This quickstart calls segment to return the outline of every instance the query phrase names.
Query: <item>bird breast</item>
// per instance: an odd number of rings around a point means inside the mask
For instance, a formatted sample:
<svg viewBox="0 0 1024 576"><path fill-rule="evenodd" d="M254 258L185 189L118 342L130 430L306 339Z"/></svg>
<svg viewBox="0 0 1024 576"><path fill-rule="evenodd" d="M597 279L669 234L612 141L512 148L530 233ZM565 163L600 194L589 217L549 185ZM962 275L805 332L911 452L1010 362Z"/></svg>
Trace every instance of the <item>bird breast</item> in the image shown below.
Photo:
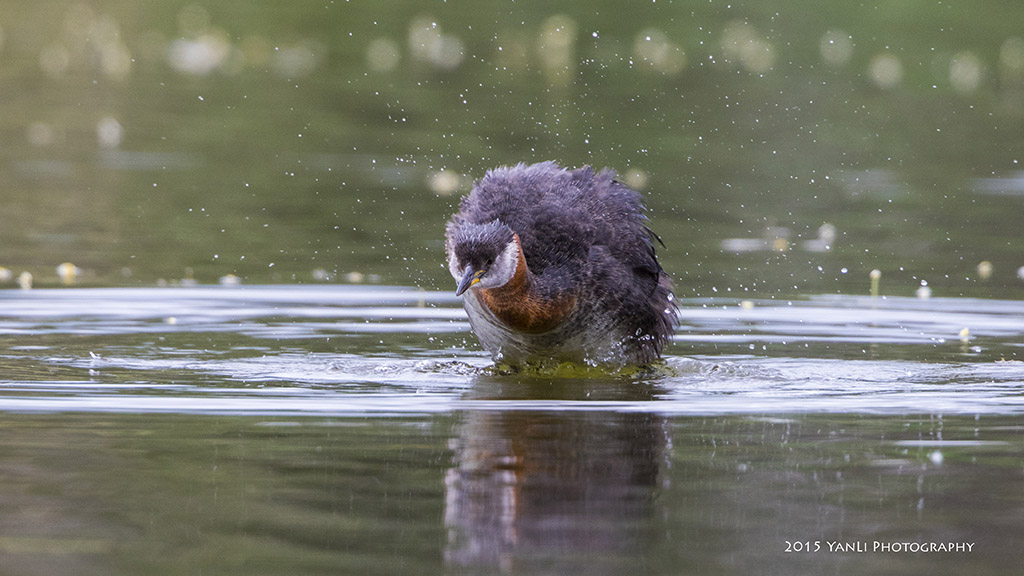
<svg viewBox="0 0 1024 576"><path fill-rule="evenodd" d="M507 328L514 331L531 334L538 334L550 331L563 323L576 306L576 296L570 293L548 296L537 287L538 278L531 273L517 235L514 240L519 247L516 269L511 279L503 285L493 288L477 289L480 302Z"/></svg>

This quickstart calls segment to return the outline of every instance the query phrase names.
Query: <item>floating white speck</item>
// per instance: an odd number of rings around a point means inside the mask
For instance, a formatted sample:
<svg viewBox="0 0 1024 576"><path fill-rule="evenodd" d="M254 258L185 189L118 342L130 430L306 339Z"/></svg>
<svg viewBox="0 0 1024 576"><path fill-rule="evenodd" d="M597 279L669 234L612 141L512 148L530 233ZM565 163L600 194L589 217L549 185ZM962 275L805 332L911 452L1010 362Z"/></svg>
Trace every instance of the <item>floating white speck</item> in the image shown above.
<svg viewBox="0 0 1024 576"><path fill-rule="evenodd" d="M219 280L219 284L223 286L237 286L241 284L241 279L237 276L233 274L228 274L223 276Z"/></svg>
<svg viewBox="0 0 1024 576"><path fill-rule="evenodd" d="M63 284L68 285L74 284L77 278L81 273L81 269L69 262L65 262L56 267L56 271Z"/></svg>
<svg viewBox="0 0 1024 576"><path fill-rule="evenodd" d="M977 267L977 271L980 279L983 280L987 280L991 277L993 270L993 264L989 261L986 260L979 263Z"/></svg>
<svg viewBox="0 0 1024 576"><path fill-rule="evenodd" d="M116 148L121 144L124 134L124 128L114 117L104 117L98 122L96 127L97 141L103 148Z"/></svg>

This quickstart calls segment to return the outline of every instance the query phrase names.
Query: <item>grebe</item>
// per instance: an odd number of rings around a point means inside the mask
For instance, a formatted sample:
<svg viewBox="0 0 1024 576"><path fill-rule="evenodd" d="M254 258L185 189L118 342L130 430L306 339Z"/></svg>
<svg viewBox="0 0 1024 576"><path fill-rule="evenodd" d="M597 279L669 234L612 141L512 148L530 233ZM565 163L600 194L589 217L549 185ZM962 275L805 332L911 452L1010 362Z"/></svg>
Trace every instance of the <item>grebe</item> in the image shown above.
<svg viewBox="0 0 1024 576"><path fill-rule="evenodd" d="M607 169L596 173L588 166L568 171L551 162L490 169L464 200L446 228L446 250L449 268L475 334L497 362L513 365L548 360L615 366L647 364L657 359L678 323L677 308L673 300L672 281L656 260L654 241L661 241L647 226L641 195L615 180L615 173Z"/></svg>

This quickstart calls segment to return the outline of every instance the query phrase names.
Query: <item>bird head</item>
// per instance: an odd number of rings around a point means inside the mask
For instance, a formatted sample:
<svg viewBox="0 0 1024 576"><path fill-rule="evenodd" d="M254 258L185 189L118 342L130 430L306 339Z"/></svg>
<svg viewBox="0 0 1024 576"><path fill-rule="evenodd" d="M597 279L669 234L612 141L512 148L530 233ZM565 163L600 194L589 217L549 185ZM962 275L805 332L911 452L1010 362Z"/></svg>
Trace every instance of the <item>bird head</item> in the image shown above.
<svg viewBox="0 0 1024 576"><path fill-rule="evenodd" d="M464 221L453 221L448 225L446 247L450 272L457 282L456 295L461 295L470 287L493 288L505 285L515 274L521 253L518 238L510 228L498 220L483 224L477 224Z"/></svg>

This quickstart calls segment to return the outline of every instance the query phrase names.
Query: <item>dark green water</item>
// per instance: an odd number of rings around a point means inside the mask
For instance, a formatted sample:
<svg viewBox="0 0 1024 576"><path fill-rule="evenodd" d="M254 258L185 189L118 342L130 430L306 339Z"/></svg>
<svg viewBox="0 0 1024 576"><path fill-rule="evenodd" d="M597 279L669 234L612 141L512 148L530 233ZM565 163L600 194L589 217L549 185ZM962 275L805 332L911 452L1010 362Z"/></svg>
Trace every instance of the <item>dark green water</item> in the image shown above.
<svg viewBox="0 0 1024 576"><path fill-rule="evenodd" d="M351 573L380 574L497 573L636 573L675 574L872 573L915 574L930 570L1008 575L1021 560L1019 545L1021 450L1019 418L820 416L666 418L653 414L494 411L427 417L292 420L180 416L64 416L56 429L50 416L5 417L2 465L5 510L0 548L7 574L200 573ZM827 552L828 542L863 543L870 548L877 542L973 542L972 553ZM823 552L786 552L787 542L819 542ZM930 444L939 434L946 443L941 449ZM942 453L940 466L929 454Z"/></svg>
<svg viewBox="0 0 1024 576"><path fill-rule="evenodd" d="M6 2L0 6L0 418L0 574L915 574L928 573L1017 574L1024 528L1024 324L1021 226L1024 204L1024 3L1003 1L959 3L681 2L323 2ZM652 226L666 242L661 262L676 279L683 323L658 370L633 375L521 376L495 371L469 331L443 263L443 227L461 197L490 166L543 160L611 167L647 196ZM970 552L892 551L892 543L968 545ZM881 272L878 298L868 298L875 269ZM37 289L16 289L24 271Z"/></svg>
<svg viewBox="0 0 1024 576"><path fill-rule="evenodd" d="M3 454L4 535L0 542L6 573L465 573L685 573L913 573L934 569L1008 575L1021 559L1019 546L1021 450L1019 418L819 416L666 418L653 414L494 411L428 417L291 420L178 416L65 416L57 429L49 416L5 417ZM970 553L872 553L875 542L972 543ZM868 552L829 552L829 542L860 543ZM820 552L785 552L794 541L820 545Z"/></svg>
<svg viewBox="0 0 1024 576"><path fill-rule="evenodd" d="M950 569L981 574L1012 574L1019 564L1024 462L1024 365L1020 360L1024 306L1007 300L822 298L789 302L680 300L683 327L658 368L637 374L556 376L496 372L473 338L453 295L393 287L229 287L11 290L0 294L0 554L4 574L216 573L523 574L694 574L773 573L907 574ZM971 545L970 551L932 553L876 550L877 545Z"/></svg>
<svg viewBox="0 0 1024 576"><path fill-rule="evenodd" d="M55 283L54 267L67 260L81 267L85 283L147 286L184 277L188 267L206 283L232 272L250 283L310 282L318 268L339 279L354 271L387 283L448 289L443 264L442 225L471 181L495 165L546 160L613 167L648 194L653 226L665 240L664 264L679 280L681 296L866 293L870 269L883 272L883 292L910 296L924 279L938 295L1020 297L1024 286L1014 273L1024 262L1019 238L1024 150L1024 37L1018 28L1024 9L1014 1L965 5L921 1L821 7L817 2L792 1L770 7L759 2L592 3L506 2L334 2L195 4L171 2L9 3L0 8L3 36L0 75L4 88L0 180L4 181L0 265L34 273L38 284ZM791 251L735 251L722 242L732 238L783 240ZM814 242L823 223L835 229L829 251ZM994 265L987 282L976 271L982 260Z"/></svg>

